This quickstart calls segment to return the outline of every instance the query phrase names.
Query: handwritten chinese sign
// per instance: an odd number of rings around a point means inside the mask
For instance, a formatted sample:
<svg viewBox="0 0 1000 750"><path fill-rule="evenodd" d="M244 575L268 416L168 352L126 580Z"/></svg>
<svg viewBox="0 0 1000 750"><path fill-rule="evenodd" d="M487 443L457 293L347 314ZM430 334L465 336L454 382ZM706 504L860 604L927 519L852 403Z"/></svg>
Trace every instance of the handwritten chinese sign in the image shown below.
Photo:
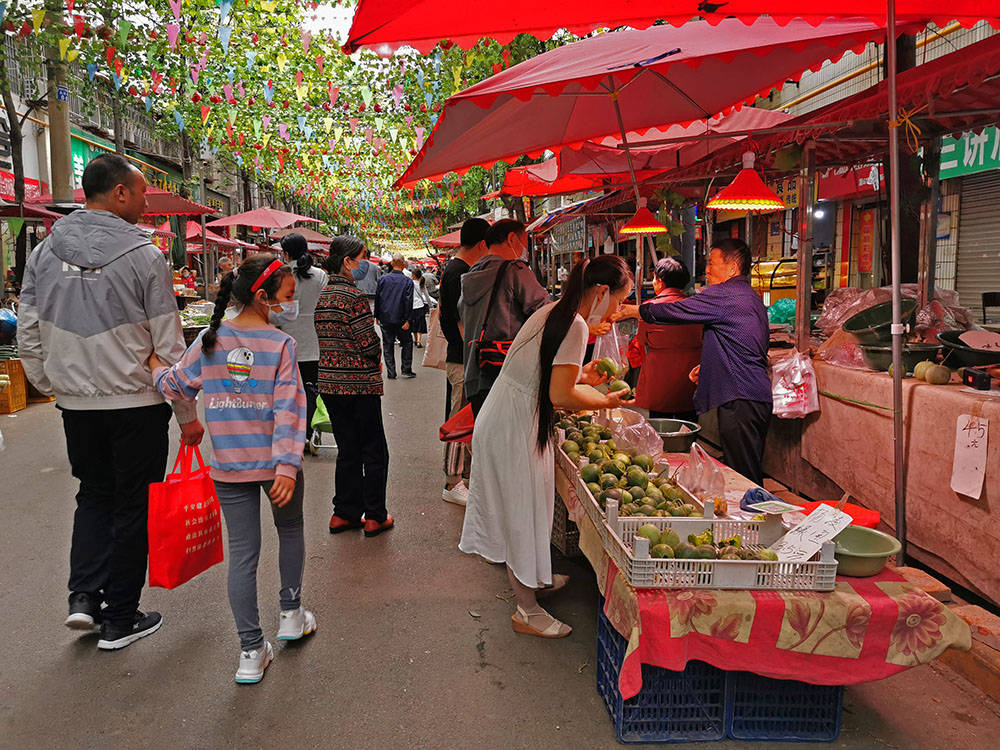
<svg viewBox="0 0 1000 750"><path fill-rule="evenodd" d="M988 419L969 415L958 415L951 487L957 493L976 499L980 498L985 477L988 439Z"/></svg>
<svg viewBox="0 0 1000 750"><path fill-rule="evenodd" d="M959 138L943 137L941 144L940 179L944 179L991 170L1000 169L1000 129L994 126L985 128L981 133L966 132Z"/></svg>
<svg viewBox="0 0 1000 750"><path fill-rule="evenodd" d="M803 521L791 529L777 542L770 547L782 562L806 562L819 551L824 543L831 540L851 523L851 516L828 505L820 505Z"/></svg>

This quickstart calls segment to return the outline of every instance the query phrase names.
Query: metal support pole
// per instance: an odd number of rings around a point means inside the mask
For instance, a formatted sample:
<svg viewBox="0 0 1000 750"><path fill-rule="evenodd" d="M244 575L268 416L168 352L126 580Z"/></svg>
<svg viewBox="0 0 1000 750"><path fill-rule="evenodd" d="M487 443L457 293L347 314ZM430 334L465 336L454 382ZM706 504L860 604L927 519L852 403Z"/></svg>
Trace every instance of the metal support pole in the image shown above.
<svg viewBox="0 0 1000 750"><path fill-rule="evenodd" d="M798 177L798 245L795 320L796 349L801 352L807 352L809 348L811 321L813 252L813 196L815 192L815 142L809 141L803 146L802 163Z"/></svg>
<svg viewBox="0 0 1000 750"><path fill-rule="evenodd" d="M889 187L891 248L892 319L893 409L895 525L896 535L902 546L901 551L897 558L897 565L905 565L907 553L905 475L905 457L903 440L902 397L902 381L903 373L902 358L904 326L901 320L901 297L900 280L901 268L899 211L900 199L899 130L895 123L898 118L896 28L895 0L887 0L887 30L886 41L889 117L889 159L890 183Z"/></svg>

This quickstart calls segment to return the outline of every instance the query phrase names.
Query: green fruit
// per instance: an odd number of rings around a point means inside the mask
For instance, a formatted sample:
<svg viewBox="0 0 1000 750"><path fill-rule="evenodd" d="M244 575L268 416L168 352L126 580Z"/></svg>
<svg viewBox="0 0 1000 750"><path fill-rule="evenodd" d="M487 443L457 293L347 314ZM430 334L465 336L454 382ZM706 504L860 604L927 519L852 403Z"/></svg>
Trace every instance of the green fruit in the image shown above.
<svg viewBox="0 0 1000 750"><path fill-rule="evenodd" d="M951 371L948 367L941 365L933 364L925 369L925 379L929 384L940 385L947 384L951 378Z"/></svg>
<svg viewBox="0 0 1000 750"><path fill-rule="evenodd" d="M612 459L621 463L626 467L631 466L631 457L627 454L623 452L619 451L612 456Z"/></svg>
<svg viewBox="0 0 1000 750"><path fill-rule="evenodd" d="M630 503L622 507L623 515L636 515L638 511L637 507L634 503Z"/></svg>
<svg viewBox="0 0 1000 750"><path fill-rule="evenodd" d="M698 510L694 505L688 504L682 504L680 508L682 515L689 516L695 516L699 515Z"/></svg>
<svg viewBox="0 0 1000 750"><path fill-rule="evenodd" d="M631 391L630 387L624 380L614 380L609 384L608 389L609 393L614 393L624 391L627 397Z"/></svg>
<svg viewBox="0 0 1000 750"><path fill-rule="evenodd" d="M710 545L700 545L695 548L695 559L715 559L715 548Z"/></svg>
<svg viewBox="0 0 1000 750"><path fill-rule="evenodd" d="M674 558L674 551L672 547L666 544L660 543L651 548L650 553L651 557L659 559L670 558Z"/></svg>
<svg viewBox="0 0 1000 750"><path fill-rule="evenodd" d="M686 511L684 510L684 506L680 505L671 505L668 509L671 516L676 517L682 517L688 515Z"/></svg>
<svg viewBox="0 0 1000 750"><path fill-rule="evenodd" d="M616 362L609 357L606 357L597 362L594 369L601 374L613 378L617 377L618 373L618 366Z"/></svg>
<svg viewBox="0 0 1000 750"><path fill-rule="evenodd" d="M679 542L674 548L675 558L680 559L695 559L696 555L696 548L688 542Z"/></svg>
<svg viewBox="0 0 1000 750"><path fill-rule="evenodd" d="M645 492L642 487L638 486L629 486L627 490L632 497L636 499L643 499L647 497Z"/></svg>
<svg viewBox="0 0 1000 750"><path fill-rule="evenodd" d="M772 550L768 548L758 550L757 554L760 560L769 561L777 561L778 557L776 553Z"/></svg>
<svg viewBox="0 0 1000 750"><path fill-rule="evenodd" d="M639 466L647 472L652 471L654 464L652 457L644 454L640 454L635 457L632 462L636 465Z"/></svg>
<svg viewBox="0 0 1000 750"><path fill-rule="evenodd" d="M578 453L580 452L580 445L575 441L571 440L567 440L562 443L562 450L567 453L573 452Z"/></svg>
<svg viewBox="0 0 1000 750"><path fill-rule="evenodd" d="M738 561L742 560L739 554L734 552L726 552L721 554L720 554L718 559L723 560L729 560Z"/></svg>
<svg viewBox="0 0 1000 750"><path fill-rule="evenodd" d="M619 479L625 476L626 472L626 466L619 461L615 460L611 460L606 465L602 465L601 469L603 472L613 474Z"/></svg>
<svg viewBox="0 0 1000 750"><path fill-rule="evenodd" d="M657 509L653 505L645 504L640 507L640 514L648 516L654 516Z"/></svg>
<svg viewBox="0 0 1000 750"><path fill-rule="evenodd" d="M644 537L648 539L651 547L659 544L660 536L659 528L655 525L651 524L644 524L636 531L636 535Z"/></svg>
<svg viewBox="0 0 1000 750"><path fill-rule="evenodd" d="M595 498L601 493L602 489L598 483L594 482L588 482L586 486L591 493Z"/></svg>
<svg viewBox="0 0 1000 750"><path fill-rule="evenodd" d="M644 489L648 486L648 477L645 471L636 466L628 468L626 475L629 485L641 487Z"/></svg>
<svg viewBox="0 0 1000 750"><path fill-rule="evenodd" d="M584 437L582 433L578 430L574 430L566 433L567 440L571 440L579 444L584 441Z"/></svg>
<svg viewBox="0 0 1000 750"><path fill-rule="evenodd" d="M660 490L655 485L649 484L645 490L645 496L658 505L666 500Z"/></svg>
<svg viewBox="0 0 1000 750"><path fill-rule="evenodd" d="M676 487L670 487L665 490L661 490L665 499L672 502L683 502L684 498L684 493Z"/></svg>
<svg viewBox="0 0 1000 750"><path fill-rule="evenodd" d="M925 380L926 373L927 369L935 364L935 363L929 360L925 360L916 364L914 368L914 376L918 379Z"/></svg>
<svg viewBox="0 0 1000 750"><path fill-rule="evenodd" d="M577 464L578 460L580 456L578 452L570 452L566 454L567 456L573 464Z"/></svg>
<svg viewBox="0 0 1000 750"><path fill-rule="evenodd" d="M611 430L607 428L608 438L604 438L605 440L604 444L606 448L613 452L617 452L617 446L615 442L611 437ZM602 435L603 438L603 432Z"/></svg>
<svg viewBox="0 0 1000 750"><path fill-rule="evenodd" d="M613 436L613 433L611 429L607 427L602 427L600 435L602 440L610 441Z"/></svg>
<svg viewBox="0 0 1000 750"><path fill-rule="evenodd" d="M618 483L619 478L613 474L607 473L600 476L600 486L605 489L616 488Z"/></svg>
<svg viewBox="0 0 1000 750"><path fill-rule="evenodd" d="M633 503L634 499L628 491L622 490L622 495L621 504L629 504Z"/></svg>
<svg viewBox="0 0 1000 750"><path fill-rule="evenodd" d="M601 473L599 467L593 463L581 468L580 473L581 477L585 483L595 482L599 482Z"/></svg>
<svg viewBox="0 0 1000 750"><path fill-rule="evenodd" d="M587 455L589 461L593 464L597 464L604 460L605 457L603 452L596 448L589 451Z"/></svg>
<svg viewBox="0 0 1000 750"><path fill-rule="evenodd" d="M577 418L579 422L584 423L589 423L592 421L592 417L589 415L581 415Z"/></svg>

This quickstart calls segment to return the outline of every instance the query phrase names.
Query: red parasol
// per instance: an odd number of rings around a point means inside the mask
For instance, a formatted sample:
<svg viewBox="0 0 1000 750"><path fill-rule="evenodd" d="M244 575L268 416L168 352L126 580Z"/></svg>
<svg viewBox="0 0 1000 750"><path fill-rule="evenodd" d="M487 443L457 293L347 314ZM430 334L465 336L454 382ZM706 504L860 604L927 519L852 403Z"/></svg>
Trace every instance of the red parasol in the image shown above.
<svg viewBox="0 0 1000 750"><path fill-rule="evenodd" d="M208 222L206 226L216 227L231 226L241 226L260 227L266 229L280 229L288 227L298 222L307 222L320 223L317 219L275 209L267 207L260 208L215 220Z"/></svg>
<svg viewBox="0 0 1000 750"><path fill-rule="evenodd" d="M364 47L386 56L400 46L409 45L424 53L430 52L440 39L447 39L467 50L485 36L507 45L517 34L526 33L548 40L558 30L565 29L577 35L585 35L599 28L616 28L622 26L644 29L660 18L679 26L693 18L703 17L714 26L729 16L748 24L765 14L781 25L792 19L804 19L815 26L831 17L864 17L882 26L886 24L886 4L877 0L842 0L836 3L813 0L725 0L719 3L700 0L632 0L615 4L606 0L553 0L543 3L532 0L507 0L503 3L470 4L462 0L360 0L344 49L349 53ZM946 4L934 0L895 0L897 21L934 21L941 26L954 19L969 27L981 19L998 17L998 6L995 0L955 0Z"/></svg>
<svg viewBox="0 0 1000 750"><path fill-rule="evenodd" d="M429 240L429 244L438 248L457 248L461 246L460 239L461 231L460 229Z"/></svg>
<svg viewBox="0 0 1000 750"><path fill-rule="evenodd" d="M318 244L323 245L326 250L333 239L332 238L312 229L304 227L294 227L275 231L271 233L271 239L280 239L289 234L296 233L301 235L309 244Z"/></svg>
<svg viewBox="0 0 1000 750"><path fill-rule="evenodd" d="M704 22L692 22L680 28L664 26L599 35L550 51L513 67L449 98L431 136L396 185L408 187L423 179L437 179L452 171L463 171L474 165L487 166L525 154L531 156L623 132L640 132L665 124L686 124L732 111L824 62L885 36L884 30L865 20L830 21L818 29L801 20L778 26L772 19L761 19L748 26L733 18L714 28Z"/></svg>
<svg viewBox="0 0 1000 750"><path fill-rule="evenodd" d="M146 217L157 216L192 215L212 214L216 213L216 209L202 205L155 186L149 186L146 191L147 205L147 212L142 216ZM26 202L51 205L53 201L51 194L42 194ZM74 190L73 202L81 205L87 203L83 188Z"/></svg>

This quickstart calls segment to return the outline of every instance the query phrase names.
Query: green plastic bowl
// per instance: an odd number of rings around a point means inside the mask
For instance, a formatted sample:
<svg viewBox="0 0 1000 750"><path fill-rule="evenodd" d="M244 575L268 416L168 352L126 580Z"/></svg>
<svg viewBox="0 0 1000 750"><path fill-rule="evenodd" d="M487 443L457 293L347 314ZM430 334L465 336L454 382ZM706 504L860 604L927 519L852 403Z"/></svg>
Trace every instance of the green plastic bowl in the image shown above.
<svg viewBox="0 0 1000 750"><path fill-rule="evenodd" d="M899 553L901 549L901 543L892 536L876 530L854 525L850 525L835 537L835 557L838 562L838 575L857 577L865 577L877 575L885 566L889 557Z"/></svg>

